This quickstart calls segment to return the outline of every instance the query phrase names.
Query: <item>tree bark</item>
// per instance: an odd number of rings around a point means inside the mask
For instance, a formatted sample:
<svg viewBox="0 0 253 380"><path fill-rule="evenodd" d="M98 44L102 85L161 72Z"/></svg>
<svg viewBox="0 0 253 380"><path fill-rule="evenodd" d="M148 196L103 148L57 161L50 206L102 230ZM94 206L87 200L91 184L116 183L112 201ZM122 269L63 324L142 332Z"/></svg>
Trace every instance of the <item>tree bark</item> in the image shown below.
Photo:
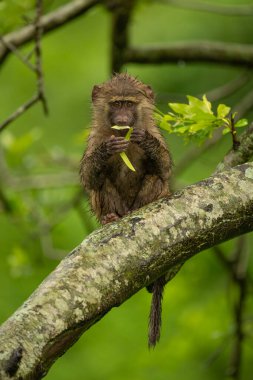
<svg viewBox="0 0 253 380"><path fill-rule="evenodd" d="M82 333L95 323L113 307L118 306L143 287L151 283L176 264L183 262L197 253L224 241L253 230L253 163L248 163L223 172L190 186L168 198L164 198L140 209L117 222L107 225L91 234L67 256L30 297L0 328L0 379L7 379L39 379L45 375L55 360L61 355L80 337Z"/></svg>

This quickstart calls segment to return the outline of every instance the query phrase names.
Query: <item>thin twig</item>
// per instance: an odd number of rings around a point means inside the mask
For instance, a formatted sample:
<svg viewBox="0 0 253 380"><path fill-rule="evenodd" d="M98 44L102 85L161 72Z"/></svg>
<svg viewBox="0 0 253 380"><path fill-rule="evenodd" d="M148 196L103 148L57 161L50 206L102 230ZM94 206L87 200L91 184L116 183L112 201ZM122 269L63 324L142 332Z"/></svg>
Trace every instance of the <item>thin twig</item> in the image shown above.
<svg viewBox="0 0 253 380"><path fill-rule="evenodd" d="M42 104L44 112L47 116L48 112L48 107L44 91L44 84L42 66L41 42L42 34L42 29L40 21L42 16L42 1L44 0L36 0L36 15L34 23L35 27L35 51L36 63L35 63L37 78L37 84L38 96Z"/></svg>
<svg viewBox="0 0 253 380"><path fill-rule="evenodd" d="M44 92L44 86L42 66L41 59L41 48L40 43L42 35L42 28L40 24L40 20L42 15L42 0L36 0L36 15L34 23L35 27L35 36L34 34L35 42L35 67L32 66L32 70L36 72L37 80L37 94L35 95L27 102L20 107L9 117L0 125L0 132L4 130L7 126L25 112L37 102L41 100L45 114L48 114L48 108ZM11 43L5 40L3 43L3 38L1 38L2 43L8 46L9 49L14 52L27 65L28 61L18 53L18 51Z"/></svg>
<svg viewBox="0 0 253 380"><path fill-rule="evenodd" d="M12 114L1 124L0 125L0 132L2 132L9 124L15 120L21 115L25 112L37 102L40 100L38 94L36 94L28 101L21 106Z"/></svg>
<svg viewBox="0 0 253 380"><path fill-rule="evenodd" d="M9 50L10 51L21 61L30 69L35 72L36 70L35 66L30 62L28 57L23 56L20 52L12 43L7 41L1 36L0 35L0 40L4 46L6 46Z"/></svg>
<svg viewBox="0 0 253 380"><path fill-rule="evenodd" d="M239 146L240 146L240 142L237 137L237 133L235 127L235 118L233 114L231 114L230 118L231 132L233 148L234 151L238 150Z"/></svg>

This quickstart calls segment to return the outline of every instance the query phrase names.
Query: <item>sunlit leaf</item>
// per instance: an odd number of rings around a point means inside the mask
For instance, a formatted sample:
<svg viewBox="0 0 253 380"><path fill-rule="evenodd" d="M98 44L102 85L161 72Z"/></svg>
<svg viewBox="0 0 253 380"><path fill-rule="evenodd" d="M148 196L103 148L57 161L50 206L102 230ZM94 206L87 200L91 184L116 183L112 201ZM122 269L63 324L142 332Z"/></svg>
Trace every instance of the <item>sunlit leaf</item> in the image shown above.
<svg viewBox="0 0 253 380"><path fill-rule="evenodd" d="M203 96L203 100L201 100L198 98L188 95L187 98L189 102L189 105L190 107L193 112L203 112L208 114L212 114L213 113L211 109L211 104L207 99L205 95Z"/></svg>
<svg viewBox="0 0 253 380"><path fill-rule="evenodd" d="M125 137L125 140L129 141L132 133L133 132L133 128L131 127L130 127Z"/></svg>
<svg viewBox="0 0 253 380"><path fill-rule="evenodd" d="M127 130L131 128L128 126L121 126L115 125L111 127L112 129L119 130Z"/></svg>
<svg viewBox="0 0 253 380"><path fill-rule="evenodd" d="M189 105L185 104L177 103L169 103L170 108L175 112L182 115L186 113L188 113L189 109Z"/></svg>
<svg viewBox="0 0 253 380"><path fill-rule="evenodd" d="M211 102L209 102L205 94L203 96L203 102L207 110L211 113L212 113L212 107Z"/></svg>
<svg viewBox="0 0 253 380"><path fill-rule="evenodd" d="M231 129L227 127L223 129L222 134L225 135L231 132Z"/></svg>
<svg viewBox="0 0 253 380"><path fill-rule="evenodd" d="M237 128L244 127L248 125L248 120L246 119L242 119L238 120L235 124L236 129Z"/></svg>
<svg viewBox="0 0 253 380"><path fill-rule="evenodd" d="M230 110L232 109L224 104L219 104L218 108L217 109L217 117L220 118L224 118L229 114Z"/></svg>
<svg viewBox="0 0 253 380"><path fill-rule="evenodd" d="M136 171L132 164L127 156L125 152L121 152L120 155L122 159L126 165L129 169L135 172Z"/></svg>

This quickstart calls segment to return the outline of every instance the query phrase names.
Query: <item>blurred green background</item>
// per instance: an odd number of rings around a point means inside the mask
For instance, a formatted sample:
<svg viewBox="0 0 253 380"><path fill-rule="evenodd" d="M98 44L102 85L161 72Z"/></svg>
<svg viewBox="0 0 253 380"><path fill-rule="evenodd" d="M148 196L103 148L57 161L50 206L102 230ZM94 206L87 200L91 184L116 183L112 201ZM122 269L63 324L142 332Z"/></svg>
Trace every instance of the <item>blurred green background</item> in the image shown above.
<svg viewBox="0 0 253 380"><path fill-rule="evenodd" d="M0 210L0 244L1 248L0 281L0 323L9 317L56 266L60 258L82 241L97 225L89 210L85 197L75 204L73 198L79 199L78 166L84 147L85 136L91 119L91 105L90 96L93 85L105 81L110 76L110 15L103 6L97 6L82 17L43 37L43 67L45 78L45 89L50 111L49 116L44 116L39 103L8 127L0 136L0 184L12 210ZM162 337L154 352L147 349L147 324L151 297L144 289L118 308L113 310L94 326L61 358L53 366L46 378L50 380L108 379L113 380L183 380L212 380L225 378L232 346L233 318L231 311L236 291L232 285L228 275L211 250L198 255L185 264L182 270L166 288L164 300ZM135 10L130 31L130 39L133 44L162 43L184 40L207 40L244 43L253 43L253 17L236 17L186 10L166 5L157 1L140 1ZM156 93L159 107L166 112L168 100L184 101L187 94L199 96L227 83L240 75L244 69L227 66L202 64L179 64L149 65L128 65L125 69L153 87ZM4 120L18 107L32 96L36 89L36 79L30 70L14 56L10 56L0 70L0 121ZM217 145L202 155L174 179L176 189L195 182L212 174L218 163L231 146L230 136L225 136ZM32 1L0 1L0 22L2 34L23 25L22 13L33 16ZM243 362L241 379L252 380L253 345L252 334L252 293L247 299L245 314L245 328L248 334L243 347ZM192 147L177 137L169 136L168 141L176 168L178 163ZM221 100L230 106L235 106L252 88L253 81L250 75L247 83L235 93ZM45 1L46 10L51 10L67 1ZM221 246L228 254L233 250L234 242L227 242ZM212 3L240 5L240 1L208 1ZM252 233L247 240L247 250L251 248L253 242ZM32 46L26 46L21 52L27 53ZM252 109L246 116L252 121ZM249 271L253 272L251 259ZM253 5L253 1L242 2Z"/></svg>

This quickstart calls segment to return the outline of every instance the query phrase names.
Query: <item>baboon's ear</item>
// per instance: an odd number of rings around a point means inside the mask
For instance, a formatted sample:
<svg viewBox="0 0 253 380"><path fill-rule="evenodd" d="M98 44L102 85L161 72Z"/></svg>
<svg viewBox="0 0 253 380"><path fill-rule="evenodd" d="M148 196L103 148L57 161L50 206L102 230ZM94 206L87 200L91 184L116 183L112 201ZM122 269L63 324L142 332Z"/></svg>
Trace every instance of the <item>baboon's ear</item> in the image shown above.
<svg viewBox="0 0 253 380"><path fill-rule="evenodd" d="M151 87L152 86L146 85L145 86L145 90L146 96L152 100L153 102L154 98L154 93Z"/></svg>
<svg viewBox="0 0 253 380"><path fill-rule="evenodd" d="M92 94L92 102L94 102L97 98L101 90L102 86L98 85L96 85L93 87Z"/></svg>

